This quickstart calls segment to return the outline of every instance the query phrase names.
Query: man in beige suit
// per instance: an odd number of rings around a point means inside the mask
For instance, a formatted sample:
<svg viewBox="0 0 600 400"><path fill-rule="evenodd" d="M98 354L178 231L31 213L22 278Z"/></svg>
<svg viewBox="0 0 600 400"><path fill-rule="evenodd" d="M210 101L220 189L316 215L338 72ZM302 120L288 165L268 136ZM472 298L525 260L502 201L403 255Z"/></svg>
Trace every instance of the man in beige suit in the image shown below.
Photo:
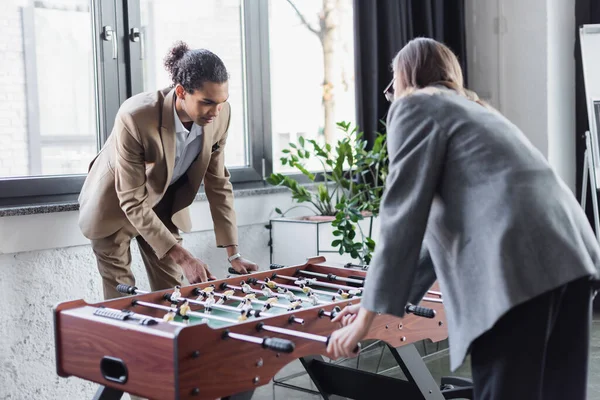
<svg viewBox="0 0 600 400"><path fill-rule="evenodd" d="M120 296L115 287L120 283L134 285L135 279L130 268L131 261L130 244L132 238L136 237L152 290L171 288L182 283L182 272L191 283L201 282L213 277L206 265L182 247L179 231L190 232L191 224L188 206L193 202L203 180L213 220L217 246L226 248L229 262L234 269L242 273L257 270L256 264L242 258L237 250L237 232L232 189L224 159L224 154L230 118L227 70L219 57L207 50L191 50L181 42L171 49L164 62L173 80L173 88L138 94L125 101L119 109L111 135L91 165L79 198L80 208L79 225L84 235L90 239L102 278L105 299Z"/></svg>

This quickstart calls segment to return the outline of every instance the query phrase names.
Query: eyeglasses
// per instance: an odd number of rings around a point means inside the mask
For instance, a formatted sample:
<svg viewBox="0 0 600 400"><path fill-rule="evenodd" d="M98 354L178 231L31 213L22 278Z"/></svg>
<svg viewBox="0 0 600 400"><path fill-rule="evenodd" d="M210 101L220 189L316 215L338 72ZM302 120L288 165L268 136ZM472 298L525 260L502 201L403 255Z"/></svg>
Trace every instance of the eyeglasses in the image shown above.
<svg viewBox="0 0 600 400"><path fill-rule="evenodd" d="M383 92L386 98L389 102L393 102L395 97L394 92L394 88L393 86L395 79L392 79L390 83L388 85Z"/></svg>

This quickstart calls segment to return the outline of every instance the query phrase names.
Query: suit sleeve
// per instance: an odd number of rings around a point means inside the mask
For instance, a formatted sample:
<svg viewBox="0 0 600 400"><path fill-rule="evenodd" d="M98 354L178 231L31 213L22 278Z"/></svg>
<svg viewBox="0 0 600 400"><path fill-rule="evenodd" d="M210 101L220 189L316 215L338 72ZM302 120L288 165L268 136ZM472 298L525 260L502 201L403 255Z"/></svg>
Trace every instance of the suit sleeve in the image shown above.
<svg viewBox="0 0 600 400"><path fill-rule="evenodd" d="M116 140L115 184L120 206L128 219L144 239L154 250L158 258L162 259L177 241L173 235L154 212L152 206L148 200L148 193L146 188L145 155L143 146L133 119L128 115L118 115L115 128Z"/></svg>
<svg viewBox="0 0 600 400"><path fill-rule="evenodd" d="M430 95L413 95L394 102L390 110L387 123L387 142L389 157L389 172L380 211L380 235L365 284L364 296L361 302L362 306L372 311L400 316L404 316L404 309L410 297L420 296L419 290L413 288L418 267L427 222L444 160L446 142L444 133L430 115L432 111L424 104ZM426 272L427 265L423 263L423 271ZM424 273L425 284L429 281ZM427 259L421 256L423 262Z"/></svg>
<svg viewBox="0 0 600 400"><path fill-rule="evenodd" d="M211 158L204 179L205 191L208 201L213 221L217 247L237 245L238 236L232 184L230 181L230 174L225 165L224 153L226 144L231 115L230 109L228 106L229 117L225 133L218 143L218 148L211 154Z"/></svg>
<svg viewBox="0 0 600 400"><path fill-rule="evenodd" d="M432 286L436 279L434 265L429 252L424 243L419 256L418 266L415 275L412 287L411 286L408 302L415 304L419 304L427 292Z"/></svg>

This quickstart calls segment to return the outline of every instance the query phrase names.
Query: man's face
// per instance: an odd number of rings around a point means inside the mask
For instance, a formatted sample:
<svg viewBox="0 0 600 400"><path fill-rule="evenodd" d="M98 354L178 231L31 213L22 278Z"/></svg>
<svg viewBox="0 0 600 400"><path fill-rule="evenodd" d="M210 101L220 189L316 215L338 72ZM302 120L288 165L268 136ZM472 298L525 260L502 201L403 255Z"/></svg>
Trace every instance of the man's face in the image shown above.
<svg viewBox="0 0 600 400"><path fill-rule="evenodd" d="M182 108L191 120L200 126L204 126L212 122L219 114L224 104L227 100L229 96L228 89L228 82L220 83L204 82L202 89L197 89L190 93L186 91L181 85L177 85L176 90L177 95L180 99L182 104Z"/></svg>

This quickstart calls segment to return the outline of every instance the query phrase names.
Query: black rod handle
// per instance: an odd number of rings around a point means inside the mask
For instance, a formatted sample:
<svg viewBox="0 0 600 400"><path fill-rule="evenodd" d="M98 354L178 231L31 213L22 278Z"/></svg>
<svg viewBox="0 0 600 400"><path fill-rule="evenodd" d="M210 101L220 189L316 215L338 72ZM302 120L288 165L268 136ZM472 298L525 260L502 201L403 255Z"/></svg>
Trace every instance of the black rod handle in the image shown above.
<svg viewBox="0 0 600 400"><path fill-rule="evenodd" d="M430 308L408 304L405 309L406 312L415 314L415 315L427 318L434 318L436 314L436 311Z"/></svg>
<svg viewBox="0 0 600 400"><path fill-rule="evenodd" d="M284 268L285 266L286 265L277 264L273 263L269 265L271 270Z"/></svg>
<svg viewBox="0 0 600 400"><path fill-rule="evenodd" d="M267 337L263 339L262 347L268 349L281 353L292 353L295 348L295 344L291 341L286 339L276 338L271 338Z"/></svg>
<svg viewBox="0 0 600 400"><path fill-rule="evenodd" d="M233 267L229 267L228 270L229 273L232 274L239 275L243 275L240 272L236 271Z"/></svg>
<svg viewBox="0 0 600 400"><path fill-rule="evenodd" d="M123 284L118 284L116 288L117 291L124 294L128 294L135 295L138 288L134 286Z"/></svg>

